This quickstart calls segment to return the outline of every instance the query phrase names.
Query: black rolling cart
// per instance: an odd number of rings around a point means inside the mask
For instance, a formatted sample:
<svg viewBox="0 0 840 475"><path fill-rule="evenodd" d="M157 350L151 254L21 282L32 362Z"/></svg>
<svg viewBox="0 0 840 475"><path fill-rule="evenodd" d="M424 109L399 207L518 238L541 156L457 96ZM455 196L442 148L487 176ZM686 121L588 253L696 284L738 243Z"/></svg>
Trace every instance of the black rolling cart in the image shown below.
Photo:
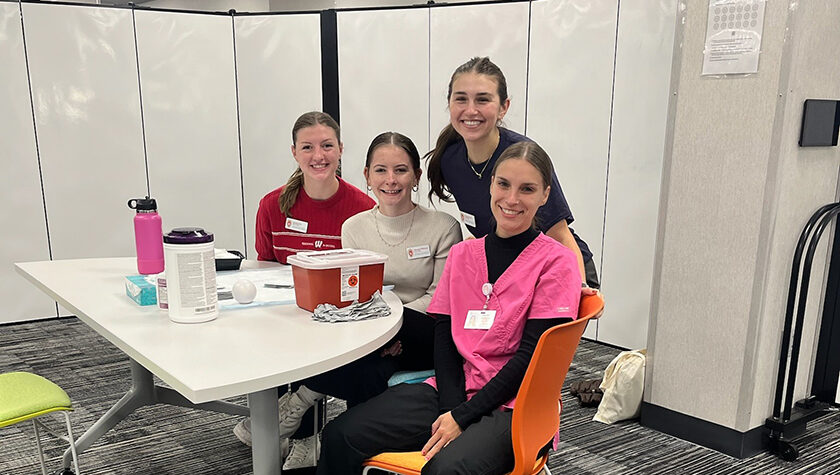
<svg viewBox="0 0 840 475"><path fill-rule="evenodd" d="M794 461L798 456L798 450L789 440L805 431L808 422L824 414L830 407L829 403L818 401L813 394L793 404L793 396L796 380L797 370L813 256L824 230L840 212L840 202L823 206L813 214L803 229L796 247L793 260L781 344L777 381L772 416L766 419L765 425L767 429L768 445L770 451L786 461Z"/></svg>

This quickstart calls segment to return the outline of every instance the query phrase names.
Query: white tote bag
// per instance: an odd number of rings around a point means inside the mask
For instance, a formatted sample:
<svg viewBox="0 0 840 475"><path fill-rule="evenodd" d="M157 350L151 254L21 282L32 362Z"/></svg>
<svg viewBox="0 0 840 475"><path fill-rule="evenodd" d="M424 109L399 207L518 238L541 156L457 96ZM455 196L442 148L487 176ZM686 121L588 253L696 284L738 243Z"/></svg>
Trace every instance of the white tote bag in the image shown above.
<svg viewBox="0 0 840 475"><path fill-rule="evenodd" d="M644 381L646 350L622 351L610 362L605 371L605 375L600 387L603 392L603 396L597 412L593 420L608 424L627 419L635 418L639 416L644 387Z"/></svg>

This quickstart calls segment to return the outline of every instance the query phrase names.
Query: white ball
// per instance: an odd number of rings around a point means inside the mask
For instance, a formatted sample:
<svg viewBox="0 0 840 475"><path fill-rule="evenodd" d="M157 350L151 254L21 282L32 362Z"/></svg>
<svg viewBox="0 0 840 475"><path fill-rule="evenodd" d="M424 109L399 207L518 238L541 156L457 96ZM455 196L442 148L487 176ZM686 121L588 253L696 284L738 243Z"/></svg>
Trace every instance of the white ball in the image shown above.
<svg viewBox="0 0 840 475"><path fill-rule="evenodd" d="M241 304L248 304L254 301L257 291L255 284L249 280L245 279L240 279L233 285L232 292L234 299Z"/></svg>

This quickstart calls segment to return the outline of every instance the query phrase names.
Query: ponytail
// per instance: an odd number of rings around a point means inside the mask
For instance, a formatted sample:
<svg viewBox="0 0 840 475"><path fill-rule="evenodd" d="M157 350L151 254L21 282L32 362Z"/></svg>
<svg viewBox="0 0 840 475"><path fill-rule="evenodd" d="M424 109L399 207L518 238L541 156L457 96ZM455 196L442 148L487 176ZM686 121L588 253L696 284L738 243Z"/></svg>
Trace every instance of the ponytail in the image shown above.
<svg viewBox="0 0 840 475"><path fill-rule="evenodd" d="M296 201L299 192L303 185L303 175L302 170L298 167L288 180L282 192L279 197L279 207L282 213L288 217L291 217L290 212Z"/></svg>
<svg viewBox="0 0 840 475"><path fill-rule="evenodd" d="M453 202L451 193L444 179L441 167L442 157L447 147L458 140L460 136L451 124L447 124L441 132L437 140L435 148L428 152L424 157L427 161L427 172L429 181L431 186L428 195L430 202L433 196L437 196L441 200L447 202Z"/></svg>

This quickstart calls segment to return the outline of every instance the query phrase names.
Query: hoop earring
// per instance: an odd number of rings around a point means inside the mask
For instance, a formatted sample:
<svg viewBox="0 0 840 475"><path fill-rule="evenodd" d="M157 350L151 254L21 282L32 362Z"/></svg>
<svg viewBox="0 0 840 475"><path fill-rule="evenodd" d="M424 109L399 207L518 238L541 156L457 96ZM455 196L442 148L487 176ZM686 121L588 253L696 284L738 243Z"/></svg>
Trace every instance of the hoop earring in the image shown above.
<svg viewBox="0 0 840 475"><path fill-rule="evenodd" d="M419 186L416 184L412 187L412 191L415 192L417 192L419 190Z"/></svg>
<svg viewBox="0 0 840 475"><path fill-rule="evenodd" d="M367 191L372 191L372 187L369 185L367 185Z"/></svg>

